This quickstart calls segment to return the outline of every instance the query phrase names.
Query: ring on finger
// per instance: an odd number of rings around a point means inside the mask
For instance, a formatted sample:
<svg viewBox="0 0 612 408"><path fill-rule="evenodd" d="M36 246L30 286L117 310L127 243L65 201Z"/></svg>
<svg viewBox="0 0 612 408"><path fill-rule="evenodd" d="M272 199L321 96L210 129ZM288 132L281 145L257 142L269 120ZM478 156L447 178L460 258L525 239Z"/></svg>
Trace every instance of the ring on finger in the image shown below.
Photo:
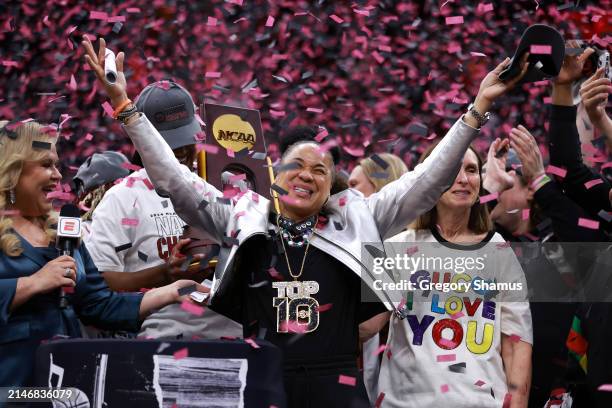
<svg viewBox="0 0 612 408"><path fill-rule="evenodd" d="M71 268L66 268L64 272L64 277L70 277L72 273L72 272Z"/></svg>

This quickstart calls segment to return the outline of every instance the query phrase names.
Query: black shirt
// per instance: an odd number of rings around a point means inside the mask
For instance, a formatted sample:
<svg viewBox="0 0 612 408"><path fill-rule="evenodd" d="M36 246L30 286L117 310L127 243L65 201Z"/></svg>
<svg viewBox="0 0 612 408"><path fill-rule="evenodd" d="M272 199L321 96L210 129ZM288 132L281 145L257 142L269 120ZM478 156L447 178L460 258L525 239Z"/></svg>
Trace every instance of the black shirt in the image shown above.
<svg viewBox="0 0 612 408"><path fill-rule="evenodd" d="M288 270L286 260L279 241L268 236L259 235L248 239L239 250L234 268L235 274L228 290L217 303L216 310L222 313L234 310L227 315L242 323L245 338L253 335L268 340L285 351L285 360L298 359L313 359L345 355L358 355L358 327L360 323L387 310L381 303L361 303L361 279L351 270L333 257L311 245L308 250L302 274L297 280L301 282L318 282L318 292L303 297L313 297L319 305L318 316L318 328L306 333L297 329L307 329L307 325L297 326L291 319L288 327L283 325L283 309L274 306L274 298L279 298L277 304L289 303L291 299L282 300L283 291L273 287L273 282L293 282ZM285 246L293 275L298 275L306 247L297 248L289 247L285 242ZM231 298L237 303L229 304Z"/></svg>

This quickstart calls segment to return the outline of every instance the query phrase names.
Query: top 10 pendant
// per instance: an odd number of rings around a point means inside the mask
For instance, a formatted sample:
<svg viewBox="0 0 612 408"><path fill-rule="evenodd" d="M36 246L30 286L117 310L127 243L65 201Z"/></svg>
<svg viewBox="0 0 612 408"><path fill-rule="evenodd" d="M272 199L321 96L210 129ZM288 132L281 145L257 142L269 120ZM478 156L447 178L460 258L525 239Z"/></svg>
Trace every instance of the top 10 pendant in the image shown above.
<svg viewBox="0 0 612 408"><path fill-rule="evenodd" d="M273 282L272 287L278 290L278 296L273 298L273 305L277 310L277 333L307 333L316 330L319 324L319 304L317 300L310 296L319 292L319 284L315 281L291 281L289 282Z"/></svg>

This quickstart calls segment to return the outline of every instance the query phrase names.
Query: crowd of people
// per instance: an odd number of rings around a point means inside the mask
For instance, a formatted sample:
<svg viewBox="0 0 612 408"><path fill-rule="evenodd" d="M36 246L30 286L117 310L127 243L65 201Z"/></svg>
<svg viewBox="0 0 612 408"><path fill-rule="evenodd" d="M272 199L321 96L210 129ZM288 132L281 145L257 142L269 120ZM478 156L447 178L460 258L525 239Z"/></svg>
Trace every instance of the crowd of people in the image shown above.
<svg viewBox="0 0 612 408"><path fill-rule="evenodd" d="M608 407L612 402L611 228L612 224L612 120L606 110L612 85L606 66L598 67L592 57L606 51L610 37L597 24L608 24L609 12L591 5L526 9L511 2L467 6L449 2L436 6L397 2L343 6L320 2L311 8L298 2L263 7L234 1L216 4L204 21L193 21L202 6L156 4L148 11L129 2L103 10L49 12L34 29L18 22L37 14L36 5L5 6L11 13L0 35L17 47L43 32L50 33L36 58L27 46L17 53L21 61L3 60L7 75L0 128L0 386L32 386L34 353L40 342L58 335L95 338L262 338L282 350L286 406L467 407ZM260 109L270 157L276 159L272 195L236 187L230 195L195 174L194 164L203 129L195 96ZM382 253L387 257L486 257L488 267L473 273L453 268L422 269L406 277L411 283L508 282L524 290L456 290L449 295L435 290L376 290L377 279L389 287L405 278L398 267L378 276L367 262ZM566 36L565 57L557 75L548 81L522 82L535 69L526 54L494 60L493 56L513 54L503 47L534 20L554 25ZM56 204L71 201L80 207L85 225L83 242L73 256L58 256L55 246ZM65 82L67 93L34 97L29 90L41 88L41 69L51 62L59 64L53 82ZM116 52L117 81L109 82L104 74L106 36ZM129 18L154 13L141 42L125 40L140 29ZM81 58L69 65L61 51L50 57L50 43L61 33L63 47ZM493 40L508 20L520 20L501 43ZM85 29L93 20L108 23L93 34ZM497 64L487 74L476 57ZM503 81L499 75L515 66L516 76ZM61 111L60 125L41 125ZM60 291L69 293L68 307L57 302ZM205 300L189 296L194 292L208 294ZM466 38L485 38L477 47ZM192 251L204 242L209 252ZM189 49L203 45L198 58ZM84 25L66 27L73 18ZM450 22L458 15L465 26Z"/></svg>

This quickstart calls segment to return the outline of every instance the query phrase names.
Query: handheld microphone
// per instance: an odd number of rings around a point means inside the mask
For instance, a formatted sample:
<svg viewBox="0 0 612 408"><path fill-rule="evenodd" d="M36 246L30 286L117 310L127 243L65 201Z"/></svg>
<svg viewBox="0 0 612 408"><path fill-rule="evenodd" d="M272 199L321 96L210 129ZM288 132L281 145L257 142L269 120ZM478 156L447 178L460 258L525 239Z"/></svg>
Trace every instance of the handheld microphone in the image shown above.
<svg viewBox="0 0 612 408"><path fill-rule="evenodd" d="M115 54L111 49L106 48L105 63L104 67L105 71L105 77L108 82L112 84L116 83L117 75L116 65L115 58Z"/></svg>
<svg viewBox="0 0 612 408"><path fill-rule="evenodd" d="M81 232L81 225L80 212L77 206L70 204L66 204L61 208L58 222L56 243L56 247L61 255L67 255L73 257L76 249L78 248L80 242ZM65 308L68 306L68 302L65 289L62 287L60 290L60 308Z"/></svg>

